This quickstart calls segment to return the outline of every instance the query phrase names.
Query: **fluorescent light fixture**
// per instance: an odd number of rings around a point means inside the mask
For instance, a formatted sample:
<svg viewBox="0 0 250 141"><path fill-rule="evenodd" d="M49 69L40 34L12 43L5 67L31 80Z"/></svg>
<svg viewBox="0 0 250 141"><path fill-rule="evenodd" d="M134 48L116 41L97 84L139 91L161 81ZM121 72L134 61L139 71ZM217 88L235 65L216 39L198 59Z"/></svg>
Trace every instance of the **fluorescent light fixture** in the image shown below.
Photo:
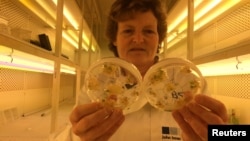
<svg viewBox="0 0 250 141"><path fill-rule="evenodd" d="M64 5L63 12L63 14L70 23L74 28L74 29L79 30L79 25L77 21L73 15L75 15L71 13L68 9L69 8ZM55 5L57 6L57 0L52 0Z"/></svg>
<svg viewBox="0 0 250 141"><path fill-rule="evenodd" d="M194 21L196 21L202 17L206 14L210 12L209 11L216 7L221 1L222 0L215 0L217 1L210 0L212 1L205 1L209 3L205 3L207 4L203 6L205 7L200 8L200 10L196 10L195 12Z"/></svg>
<svg viewBox="0 0 250 141"><path fill-rule="evenodd" d="M28 54L2 46L0 46L1 51L0 52L0 66L3 67L13 68L15 69L31 71L49 73L53 73L53 62L49 60L32 55Z"/></svg>
<svg viewBox="0 0 250 141"><path fill-rule="evenodd" d="M77 33L73 32L75 31L69 30L64 30L63 33L63 38L65 39L72 45L77 49L79 48L78 45L78 40ZM88 48L85 42L82 43L82 48L86 51L88 51Z"/></svg>
<svg viewBox="0 0 250 141"><path fill-rule="evenodd" d="M56 17L47 13L47 12L51 12L49 11L51 10L47 11L48 10L46 9L51 9L47 7L43 7L43 9L39 6L40 5L34 2L36 1L28 0L19 0L23 5L27 7L35 14L39 17L46 23L51 27L55 29L55 18L53 18L51 17ZM41 6L43 6L42 4ZM45 8L46 10L44 10Z"/></svg>
<svg viewBox="0 0 250 141"><path fill-rule="evenodd" d="M3 61L1 58L0 62L0 66L4 68L10 68L12 69L23 70L36 72L49 73L53 73L53 69L52 66L50 66L43 64L37 63L29 60L28 62L28 60L13 58L13 61L9 62ZM2 57L1 54L0 57Z"/></svg>
<svg viewBox="0 0 250 141"><path fill-rule="evenodd" d="M72 39L76 41L77 43L79 39L79 37L77 35L79 34L75 31L71 30L66 30L66 31Z"/></svg>
<svg viewBox="0 0 250 141"><path fill-rule="evenodd" d="M86 51L88 51L88 46L86 44L82 43L82 48Z"/></svg>
<svg viewBox="0 0 250 141"><path fill-rule="evenodd" d="M23 5L29 9L45 22L51 27L55 29L56 14L55 9L57 4L57 0L19 0ZM65 18L66 18L68 22L74 29L71 29L74 30L79 30L79 24L77 21L78 15L70 12L69 7L66 6L68 5L65 5L63 10L63 14ZM76 32L72 32L70 28L69 30L68 28L68 33L64 33L63 31L63 38L67 40L71 45L77 49L78 49L78 35ZM82 37L85 43L88 45L90 41L89 40L88 36L85 35L87 34L83 32L83 36ZM66 30L65 22L63 26ZM84 48L87 52L89 50L85 48Z"/></svg>
<svg viewBox="0 0 250 141"><path fill-rule="evenodd" d="M76 9L77 5L72 1L65 1L64 5L63 14L65 18L68 22L67 23L71 25L67 25L66 26L65 21L63 27L64 29L61 36L75 48L78 49L79 41L78 35L79 37L79 35L77 31L79 30L79 22L81 18L79 18L81 15L81 11L80 13L78 9ZM57 5L57 0L19 0L20 2L34 13L39 17L51 27L55 29L56 15L55 9ZM91 50L95 52L97 48L97 46L93 46L92 47L90 43L90 39L92 33L88 32L88 29L87 29L82 32L82 37L83 41L82 43L82 47L85 51L89 51L89 45L91 48ZM89 28L85 24L84 28ZM91 43L95 42L94 38ZM75 29L70 28L71 26Z"/></svg>
<svg viewBox="0 0 250 141"><path fill-rule="evenodd" d="M31 71L35 72L50 73L54 73L54 62L50 60L42 58L32 55L16 50L3 46L0 45L0 66L4 68L9 68L13 69ZM63 64L61 66L61 72L65 73L74 74L75 74L75 68L67 66Z"/></svg>
<svg viewBox="0 0 250 141"><path fill-rule="evenodd" d="M74 18L67 8L68 7L65 7L64 12L65 17L67 17L67 18L71 24L74 28L74 29L79 30L79 24L78 23Z"/></svg>
<svg viewBox="0 0 250 141"><path fill-rule="evenodd" d="M217 17L221 14L225 12L232 7L240 2L240 0L228 0L224 1L214 0L215 1L211 1L205 8L200 11L195 12L198 13L205 13L203 14L206 16L202 17L202 16L196 20L194 21L197 21L194 26L194 31L195 31L204 26L204 25L208 23ZM208 14L209 15L205 15L207 12ZM219 5L218 6L218 7L215 6ZM200 21L197 20L201 19L200 20ZM212 12L209 12L210 11Z"/></svg>
<svg viewBox="0 0 250 141"><path fill-rule="evenodd" d="M61 72L69 74L76 74L76 72L75 68L62 64L61 67Z"/></svg>
<svg viewBox="0 0 250 141"><path fill-rule="evenodd" d="M0 66L4 68L8 68L13 69L27 71L37 72L44 73L51 73L51 75L54 71L53 67L52 65L48 65L35 62L28 60L17 58L19 59L15 58L9 59L11 58L4 58L8 60L9 61L3 60L1 58L0 62ZM72 74L76 74L75 69L71 67L64 65L62 65L60 71L63 73ZM2 57L1 54L0 57ZM29 64L31 65L26 65ZM10 61L11 60L13 61Z"/></svg>
<svg viewBox="0 0 250 141"><path fill-rule="evenodd" d="M86 44L89 45L90 43L89 39L84 31L82 34L82 37Z"/></svg>
<svg viewBox="0 0 250 141"><path fill-rule="evenodd" d="M221 60L207 63L199 65L196 66L200 69L200 70L204 76L211 76L228 75L246 74L250 74L250 54L245 54L247 55L237 56L232 58L226 59Z"/></svg>
<svg viewBox="0 0 250 141"><path fill-rule="evenodd" d="M179 16L174 16L177 18L172 20L174 21L170 23L169 22L168 29L168 33L175 31L182 32L182 29L181 31L177 30L176 29L177 26L183 23L184 20L185 22L187 15L188 11L187 10L187 6L185 6L185 8L180 12L181 13L177 15ZM194 4L194 8L195 8L203 1L201 0L196 0Z"/></svg>
<svg viewBox="0 0 250 141"><path fill-rule="evenodd" d="M217 17L221 14L228 10L232 7L240 2L240 0L212 0L208 1L204 0L200 0L198 1L194 1L194 31L196 31ZM177 10L181 11L180 14L176 14L176 11L173 11L173 14L177 16L171 16L177 19L169 19L168 36L167 40L168 46L169 49L171 47L179 41L179 36L177 35L181 35L181 39L185 37L187 37L182 35L186 32L187 26L187 20L186 18L188 13L187 9L187 4L182 10L180 9ZM178 3L183 4L181 1ZM174 41L174 43L170 42Z"/></svg>
<svg viewBox="0 0 250 141"><path fill-rule="evenodd" d="M63 31L62 35L64 39L65 39L72 45L77 49L78 49L78 45L77 41L76 41L73 39L72 38L67 32Z"/></svg>
<svg viewBox="0 0 250 141"><path fill-rule="evenodd" d="M78 16L77 15L70 12L69 7L68 8L66 4L64 7L63 13L66 18L69 22L74 28L75 30L79 30L79 22L78 24L76 17L74 16ZM83 47L87 52L88 50L89 49L84 46L89 45L90 42L88 37L84 31L82 34L82 37L85 43L85 45L83 45ZM77 46L75 45L79 43L74 43L74 42L67 37L66 36L68 35L64 35L65 38L67 38L69 39L65 39L68 40L73 46L78 49L78 44L77 47L75 47ZM79 36L78 35L77 33L70 32L72 33L69 33L76 42L78 42L78 38L77 40L75 36ZM57 5L57 0L52 0L55 5Z"/></svg>
<svg viewBox="0 0 250 141"><path fill-rule="evenodd" d="M44 8L48 14L53 17L54 20L56 20L56 13L54 9L55 8L53 5L54 8L52 8L51 4L47 3L49 2L45 0L36 0L36 1L42 8L43 6L43 10Z"/></svg>

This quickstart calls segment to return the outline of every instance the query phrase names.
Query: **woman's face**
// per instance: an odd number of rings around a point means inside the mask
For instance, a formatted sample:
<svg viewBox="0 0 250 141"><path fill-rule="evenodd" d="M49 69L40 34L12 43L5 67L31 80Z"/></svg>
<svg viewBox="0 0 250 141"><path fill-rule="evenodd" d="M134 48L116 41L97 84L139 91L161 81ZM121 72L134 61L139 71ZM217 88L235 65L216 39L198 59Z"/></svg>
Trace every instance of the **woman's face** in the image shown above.
<svg viewBox="0 0 250 141"><path fill-rule="evenodd" d="M118 22L118 29L116 39L116 41L112 43L117 47L117 50L120 58L124 59L132 63L138 67L141 66L151 66L154 62L154 58L155 58L159 42L159 38L157 30L157 20L151 11L148 11L143 13L141 12L137 12L134 16L134 18L123 21L122 22Z"/></svg>

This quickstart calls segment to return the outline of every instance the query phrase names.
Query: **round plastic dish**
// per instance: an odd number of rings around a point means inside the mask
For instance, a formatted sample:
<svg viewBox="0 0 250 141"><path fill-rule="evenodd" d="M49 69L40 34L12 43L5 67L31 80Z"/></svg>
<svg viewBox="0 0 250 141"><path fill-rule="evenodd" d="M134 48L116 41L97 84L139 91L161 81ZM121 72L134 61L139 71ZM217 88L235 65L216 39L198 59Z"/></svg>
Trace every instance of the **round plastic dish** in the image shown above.
<svg viewBox="0 0 250 141"><path fill-rule="evenodd" d="M171 111L180 108L188 102L192 100L195 94L204 93L206 86L206 82L204 78L198 68L191 62L187 60L179 58L168 58L160 61L150 68L146 74L143 81L142 85L144 93L149 103L156 108L160 110L167 111Z"/></svg>
<svg viewBox="0 0 250 141"><path fill-rule="evenodd" d="M139 93L142 81L140 73L134 65L123 60L118 58L114 58L110 57L111 58L104 58L92 64L86 73L84 83L85 90L87 90L87 94L92 101L96 102L100 102L107 106L114 107L118 107L124 110L129 108L129 106L137 101L139 97Z"/></svg>

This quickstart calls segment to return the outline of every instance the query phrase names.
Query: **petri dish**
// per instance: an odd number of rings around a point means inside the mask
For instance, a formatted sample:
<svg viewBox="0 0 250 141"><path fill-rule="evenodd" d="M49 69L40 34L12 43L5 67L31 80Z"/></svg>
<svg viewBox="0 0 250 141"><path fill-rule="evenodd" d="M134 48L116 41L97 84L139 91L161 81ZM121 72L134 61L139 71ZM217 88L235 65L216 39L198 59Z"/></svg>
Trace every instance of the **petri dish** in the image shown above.
<svg viewBox="0 0 250 141"><path fill-rule="evenodd" d="M193 63L188 60L180 58L168 58L162 60L158 62L148 70L144 77L142 85L142 89L149 103L154 107L160 110L165 111L171 111L180 108L184 105L192 100L194 95L199 94L204 94L206 87L206 82L204 78L198 68Z"/></svg>
<svg viewBox="0 0 250 141"><path fill-rule="evenodd" d="M122 108L124 111L128 110L132 111L131 106L132 105L137 102L140 96L140 91L142 80L141 75L137 68L132 64L122 59L113 57L104 58L97 61L89 67L86 73L84 82L84 86L88 96L93 102L99 102L106 106Z"/></svg>

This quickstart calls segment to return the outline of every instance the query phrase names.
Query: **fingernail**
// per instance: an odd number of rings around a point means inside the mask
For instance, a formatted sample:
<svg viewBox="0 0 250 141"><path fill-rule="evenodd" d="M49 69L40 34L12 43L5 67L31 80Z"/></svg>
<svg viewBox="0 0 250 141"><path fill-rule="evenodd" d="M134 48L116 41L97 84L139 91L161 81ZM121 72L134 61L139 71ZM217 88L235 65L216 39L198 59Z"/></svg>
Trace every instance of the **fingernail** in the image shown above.
<svg viewBox="0 0 250 141"><path fill-rule="evenodd" d="M114 111L112 108L108 107L104 107L105 110L108 115L112 114Z"/></svg>

